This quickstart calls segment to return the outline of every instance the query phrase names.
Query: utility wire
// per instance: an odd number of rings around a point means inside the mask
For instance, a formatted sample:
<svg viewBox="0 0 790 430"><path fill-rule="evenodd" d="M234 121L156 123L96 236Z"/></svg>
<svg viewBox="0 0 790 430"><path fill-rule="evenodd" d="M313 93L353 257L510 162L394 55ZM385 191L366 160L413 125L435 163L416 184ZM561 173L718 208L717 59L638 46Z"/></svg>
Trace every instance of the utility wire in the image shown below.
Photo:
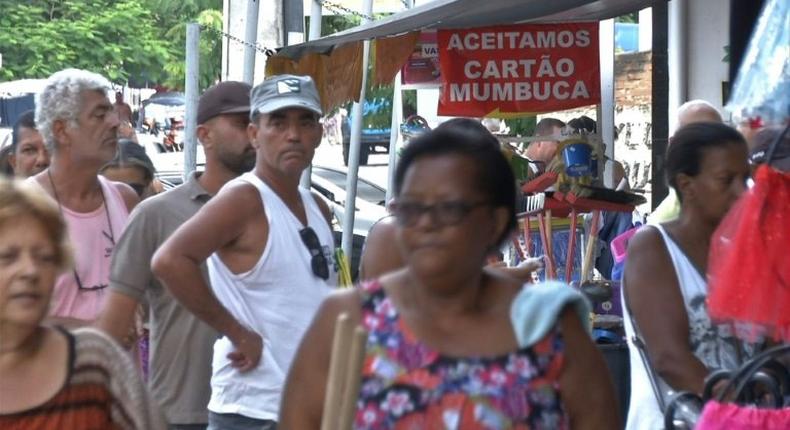
<svg viewBox="0 0 790 430"><path fill-rule="evenodd" d="M206 30L218 36L226 38L242 45L251 47L257 51L263 53L267 56L275 55L276 51L261 45L253 44L233 35L206 25L199 24L200 30ZM358 12L336 3L326 0L319 0L322 5L323 6L338 14L348 14L372 21L374 21L375 17ZM407 4L405 0L402 0L405 6Z"/></svg>
<svg viewBox="0 0 790 430"><path fill-rule="evenodd" d="M199 24L200 30L207 30L212 33L218 36L226 38L243 45L251 47L257 51L263 53L267 56L275 55L276 51L261 45L253 44L242 39L225 32L206 25Z"/></svg>

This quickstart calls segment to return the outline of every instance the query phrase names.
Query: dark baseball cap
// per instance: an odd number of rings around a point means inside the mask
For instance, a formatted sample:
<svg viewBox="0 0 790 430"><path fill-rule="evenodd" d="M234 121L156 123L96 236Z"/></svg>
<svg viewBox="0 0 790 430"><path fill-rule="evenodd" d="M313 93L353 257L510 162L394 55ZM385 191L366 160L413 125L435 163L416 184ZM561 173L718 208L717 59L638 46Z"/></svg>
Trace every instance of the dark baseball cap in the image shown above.
<svg viewBox="0 0 790 430"><path fill-rule="evenodd" d="M766 163L769 150L771 146L778 139L782 139L776 143L776 147L770 164L773 167L783 171L790 171L790 133L786 133L782 127L771 127L760 130L753 138L754 145L750 153L749 160L752 165L757 165Z"/></svg>
<svg viewBox="0 0 790 430"><path fill-rule="evenodd" d="M250 94L252 87L247 83L235 81L226 81L217 84L207 89L201 96L198 104L197 123L202 124L215 117L222 114L241 113L246 113L250 111Z"/></svg>
<svg viewBox="0 0 790 430"><path fill-rule="evenodd" d="M252 90L251 99L252 106L251 113L267 114L285 108L302 108L323 115L317 89L313 79L309 76L289 75L288 74L271 76Z"/></svg>

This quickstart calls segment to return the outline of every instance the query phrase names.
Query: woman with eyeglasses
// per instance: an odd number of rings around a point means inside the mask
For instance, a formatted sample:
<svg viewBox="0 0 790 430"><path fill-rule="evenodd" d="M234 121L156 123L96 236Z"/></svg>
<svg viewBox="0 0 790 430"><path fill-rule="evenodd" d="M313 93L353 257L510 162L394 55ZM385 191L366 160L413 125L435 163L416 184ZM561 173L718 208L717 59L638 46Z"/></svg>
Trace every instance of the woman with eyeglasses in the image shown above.
<svg viewBox="0 0 790 430"><path fill-rule="evenodd" d="M157 189L155 175L156 171L153 163L146 153L143 147L131 139L121 138L118 142L118 149L115 157L101 169L100 174L110 180L124 183L130 186L142 200L152 196L161 191ZM139 306L137 314L135 331L129 334L127 340L130 344L137 339L137 347L140 351L134 351L135 355L139 352L141 370L146 380L148 375L149 349L149 339L147 323L148 317L147 312L148 306Z"/></svg>
<svg viewBox="0 0 790 430"><path fill-rule="evenodd" d="M105 177L113 181L127 183L138 195L142 200L151 196L162 190L157 190L155 184L155 177L156 171L153 163L146 153L144 147L129 139L119 139L118 144L118 149L115 157L101 169L100 174Z"/></svg>
<svg viewBox="0 0 790 430"><path fill-rule="evenodd" d="M0 428L5 430L38 429L137 429L165 429L161 416L149 397L132 363L123 351L109 338L94 329L84 328L71 333L61 328L42 324L48 312L57 275L71 267L71 261L66 229L56 205L42 192L22 183L0 180Z"/></svg>
<svg viewBox="0 0 790 430"><path fill-rule="evenodd" d="M279 425L289 429L316 429L320 428L334 326L338 314L345 313L368 331L361 387L356 404L354 429L519 429L534 428L613 429L619 426L612 386L603 360L573 309L563 308L556 319L539 322L547 327L546 334L529 345L521 345L511 318L511 307L522 290L520 283L485 266L486 257L503 243L515 226L515 178L494 137L477 121L456 118L413 140L404 151L396 171L394 213L397 224L396 244L405 262L404 268L327 298L301 344L287 380Z"/></svg>

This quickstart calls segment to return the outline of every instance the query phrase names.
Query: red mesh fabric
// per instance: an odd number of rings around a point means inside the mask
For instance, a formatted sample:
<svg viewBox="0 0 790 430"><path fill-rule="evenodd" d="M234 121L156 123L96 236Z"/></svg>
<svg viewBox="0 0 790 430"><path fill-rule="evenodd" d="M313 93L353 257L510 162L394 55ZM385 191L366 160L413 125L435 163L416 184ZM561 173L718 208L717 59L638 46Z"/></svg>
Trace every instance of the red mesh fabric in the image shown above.
<svg viewBox="0 0 790 430"><path fill-rule="evenodd" d="M725 404L714 401L708 401L705 406L699 421L694 430L786 430L790 421L790 408L785 408L773 410L769 409L761 409L751 406L741 406L733 404Z"/></svg>
<svg viewBox="0 0 790 430"><path fill-rule="evenodd" d="M790 341L790 175L762 165L755 174L755 186L736 203L714 233L711 243L709 258L709 286L708 307L711 317L717 320L746 323L747 330L739 330L740 336L751 342L762 336L769 336L779 340Z"/></svg>

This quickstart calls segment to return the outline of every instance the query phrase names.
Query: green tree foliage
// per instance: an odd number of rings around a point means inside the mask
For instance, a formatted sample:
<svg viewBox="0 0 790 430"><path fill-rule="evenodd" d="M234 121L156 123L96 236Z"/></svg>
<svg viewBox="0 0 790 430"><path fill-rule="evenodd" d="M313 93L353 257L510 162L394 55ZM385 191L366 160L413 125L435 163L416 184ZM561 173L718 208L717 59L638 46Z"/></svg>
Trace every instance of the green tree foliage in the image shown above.
<svg viewBox="0 0 790 430"><path fill-rule="evenodd" d="M27 78L44 78L56 71L69 67L81 68L100 73L117 83L150 84L164 84L177 89L183 88L184 75L185 24L196 20L208 28L222 29L222 0L0 0L0 51L3 55L3 66L0 70L0 81ZM221 61L221 41L219 35L205 31L201 34L200 84L202 89L213 83L220 75Z"/></svg>
<svg viewBox="0 0 790 430"><path fill-rule="evenodd" d="M161 31L163 40L167 40L171 47L172 57L164 66L166 77L162 83L171 88L182 90L184 86L185 72L185 58L186 24L192 22L196 22L201 25L201 29L199 49L200 53L199 74L199 87L201 91L210 86L220 79L221 72L222 46L222 38L221 34L223 25L222 9L223 5L222 0L139 0L152 10L158 27Z"/></svg>
<svg viewBox="0 0 790 430"><path fill-rule="evenodd" d="M536 116L533 115L520 118L508 119L505 120L506 125L510 128L509 134L517 136L532 136L534 133L536 125Z"/></svg>
<svg viewBox="0 0 790 430"><path fill-rule="evenodd" d="M626 14L615 18L615 22L626 23L638 23L639 19L639 13L637 12L631 12L633 13Z"/></svg>
<svg viewBox="0 0 790 430"><path fill-rule="evenodd" d="M95 71L116 82L122 82L133 76L146 72L153 74L152 79L163 78L161 71L171 55L168 44L160 38L151 12L136 0L109 1L105 0L30 0L26 1L10 0L0 0L0 50L4 57L3 67L0 71L0 79L43 78L63 68L74 67Z"/></svg>
<svg viewBox="0 0 790 430"><path fill-rule="evenodd" d="M143 3L153 11L157 17L157 20L164 24L171 23L171 27L175 21L179 21L185 17L195 17L202 11L207 9L222 10L223 4L222 0L144 0Z"/></svg>
<svg viewBox="0 0 790 430"><path fill-rule="evenodd" d="M222 38L220 34L222 28L222 15L221 11L208 9L200 12L195 21L202 26L200 37L199 48L200 53L199 68L199 87L201 91L212 85L221 78ZM183 89L186 69L185 52L182 48L183 53L176 61L172 61L164 66L168 76L165 85L169 87ZM166 34L166 38L182 42L180 46L185 46L186 34L186 22L176 24Z"/></svg>

